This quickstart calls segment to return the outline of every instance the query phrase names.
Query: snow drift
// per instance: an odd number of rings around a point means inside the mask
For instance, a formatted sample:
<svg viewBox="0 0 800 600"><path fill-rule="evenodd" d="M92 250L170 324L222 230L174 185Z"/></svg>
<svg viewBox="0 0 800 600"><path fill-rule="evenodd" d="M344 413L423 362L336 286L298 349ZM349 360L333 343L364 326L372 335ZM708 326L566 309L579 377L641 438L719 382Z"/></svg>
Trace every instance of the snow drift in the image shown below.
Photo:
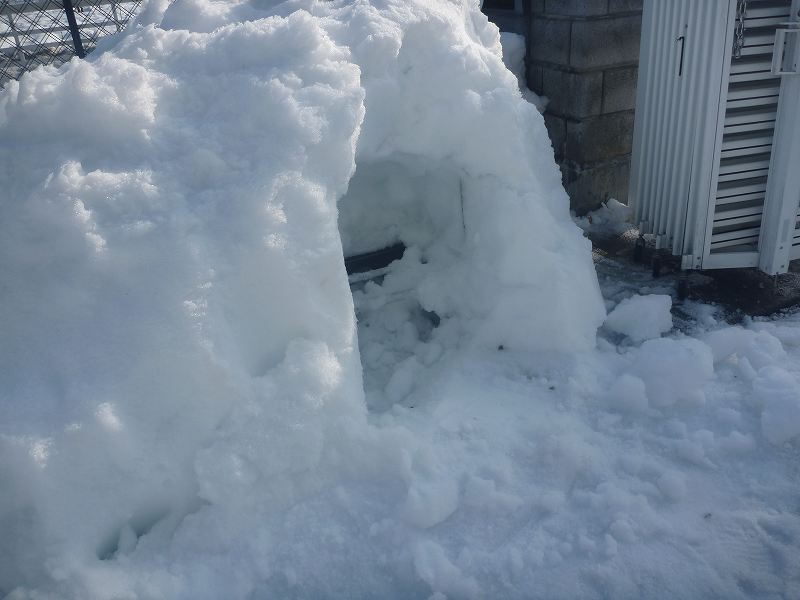
<svg viewBox="0 0 800 600"><path fill-rule="evenodd" d="M292 571L275 571L281 527L307 539L310 555L323 525L282 523L287 506L355 477L379 482L389 472L402 482L405 439L402 432L379 431L367 423L352 303L342 255L401 240L410 248L398 269L423 309L437 313L459 347L506 347L535 352L576 352L591 348L604 315L587 243L571 220L541 115L520 96L515 77L503 67L498 31L479 11L477 0L378 0L359 2L177 0L174 4L152 1L136 24L85 60L31 72L0 93L0 273L0 556L0 594L35 590L63 597L242 597L292 584ZM441 560L435 548L424 551L419 573Z"/></svg>

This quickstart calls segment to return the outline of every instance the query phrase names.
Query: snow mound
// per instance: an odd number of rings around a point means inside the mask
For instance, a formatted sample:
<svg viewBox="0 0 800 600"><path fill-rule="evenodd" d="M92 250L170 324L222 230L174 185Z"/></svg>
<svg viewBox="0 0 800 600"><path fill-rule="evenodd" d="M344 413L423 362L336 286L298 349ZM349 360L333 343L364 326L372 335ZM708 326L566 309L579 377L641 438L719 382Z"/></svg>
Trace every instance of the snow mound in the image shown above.
<svg viewBox="0 0 800 600"><path fill-rule="evenodd" d="M652 294L645 296L636 295L622 300L605 319L604 327L609 330L626 336L635 342L640 342L657 337L673 328L673 324L671 312L672 301L671 296Z"/></svg>
<svg viewBox="0 0 800 600"><path fill-rule="evenodd" d="M332 535L321 541L296 524L323 519L330 502L315 510L298 504L356 476L401 487L407 477L407 435L373 429L366 417L352 300L342 258L344 254L401 240L410 248L388 286L406 286L423 309L438 314L452 347L513 348L530 351L575 353L592 348L604 314L587 242L572 222L542 118L520 95L515 77L503 66L498 32L472 1L254 2L150 2L138 26L103 44L108 49L62 67L38 69L9 84L0 96L0 177L5 193L0 212L0 440L0 594L26 588L65 597L225 597L282 596L297 579L276 539L290 539L300 557L326 543L329 560L345 556ZM419 580L445 593L470 594L476 588L440 550L428 543L408 558L418 576L407 595L420 595ZM305 579L306 591L338 588L342 596L367 595L371 581L345 576L341 582ZM438 494L437 487L414 489L423 504L407 504L409 519L423 527L446 517L453 502L442 502L434 516L423 515L425 494ZM407 391L408 377L391 388L398 397ZM348 565L359 565L358 548L349 548Z"/></svg>

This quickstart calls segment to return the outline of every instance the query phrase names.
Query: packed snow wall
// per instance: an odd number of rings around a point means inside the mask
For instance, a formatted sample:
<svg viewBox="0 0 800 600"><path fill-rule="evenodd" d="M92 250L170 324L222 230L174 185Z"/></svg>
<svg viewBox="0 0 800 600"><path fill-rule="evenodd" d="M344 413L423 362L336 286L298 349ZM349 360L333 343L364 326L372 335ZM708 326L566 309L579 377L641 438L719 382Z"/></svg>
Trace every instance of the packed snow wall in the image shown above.
<svg viewBox="0 0 800 600"><path fill-rule="evenodd" d="M0 273L0 556L0 595L15 589L39 589L70 597L242 597L268 578L271 530L284 508L350 476L382 472L399 450L366 419L352 301L342 258L342 241L356 249L400 238L411 248L397 270L424 309L438 313L454 347L573 353L590 348L604 315L588 245L572 222L541 115L521 97L515 78L502 64L498 31L480 12L477 0L374 0L370 2L230 2L153 0L127 32L106 41L89 59L31 72L0 94Z"/></svg>

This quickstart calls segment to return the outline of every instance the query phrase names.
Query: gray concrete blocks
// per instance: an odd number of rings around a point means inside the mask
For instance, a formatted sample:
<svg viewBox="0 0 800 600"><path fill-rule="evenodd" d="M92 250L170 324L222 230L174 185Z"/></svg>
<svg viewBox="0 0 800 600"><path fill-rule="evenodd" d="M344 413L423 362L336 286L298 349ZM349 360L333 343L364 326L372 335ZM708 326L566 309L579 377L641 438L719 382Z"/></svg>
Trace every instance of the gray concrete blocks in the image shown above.
<svg viewBox="0 0 800 600"><path fill-rule="evenodd" d="M603 90L603 71L597 71L582 73L578 73L548 66L542 66L542 76L541 93L549 98L548 112L563 116L580 118L600 114L602 110Z"/></svg>
<svg viewBox="0 0 800 600"><path fill-rule="evenodd" d="M580 120L567 120L566 125L566 135L565 158L579 165L587 167L613 159L630 156L633 132L633 113L629 111L604 114Z"/></svg>
<svg viewBox="0 0 800 600"><path fill-rule="evenodd" d="M551 99L546 109L545 120L573 207L578 213L591 210L610 197L626 202L632 141L641 20L642 0L529 0L530 21L528 64L528 84L535 92Z"/></svg>
<svg viewBox="0 0 800 600"><path fill-rule="evenodd" d="M577 20L571 23L571 43L569 65L577 69L599 69L638 62L641 25L641 15L630 15L628 16L611 16L607 18L586 20Z"/></svg>
<svg viewBox="0 0 800 600"><path fill-rule="evenodd" d="M529 44L530 54L529 59L533 59L537 63L542 62L563 65L569 65L571 21L561 19L538 18L532 18Z"/></svg>
<svg viewBox="0 0 800 600"><path fill-rule="evenodd" d="M571 207L577 214L583 214L595 209L610 198L623 199L627 196L628 183L630 178L630 159L621 158L585 168L567 163L560 164L565 188L571 199Z"/></svg>
<svg viewBox="0 0 800 600"><path fill-rule="evenodd" d="M635 107L635 102L637 78L637 67L623 67L604 70L603 75L604 79L603 84L603 95L601 112L609 113L619 111L632 111Z"/></svg>
<svg viewBox="0 0 800 600"><path fill-rule="evenodd" d="M543 11L555 15L562 15L582 17L592 15L603 15L608 13L608 0L545 0Z"/></svg>

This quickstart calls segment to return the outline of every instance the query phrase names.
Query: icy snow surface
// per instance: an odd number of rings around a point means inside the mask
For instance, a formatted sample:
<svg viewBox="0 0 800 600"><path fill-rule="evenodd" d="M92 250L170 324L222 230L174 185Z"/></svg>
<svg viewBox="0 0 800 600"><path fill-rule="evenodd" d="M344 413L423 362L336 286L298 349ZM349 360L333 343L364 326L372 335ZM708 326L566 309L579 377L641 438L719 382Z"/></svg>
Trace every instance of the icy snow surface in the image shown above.
<svg viewBox="0 0 800 600"><path fill-rule="evenodd" d="M667 333L665 302L647 296L665 290L620 288L603 281L609 310L636 293L634 315L658 319L643 335L601 326L606 316L588 244L572 221L542 119L502 64L499 34L471 0L374 0L367 2L152 0L128 32L107 41L87 60L34 71L0 93L0 456L0 594L16 598L480 598L797 597L800 592L798 486L800 317L723 326L708 307L688 306L692 316ZM399 242L409 248L384 277L349 289L341 256Z"/></svg>

